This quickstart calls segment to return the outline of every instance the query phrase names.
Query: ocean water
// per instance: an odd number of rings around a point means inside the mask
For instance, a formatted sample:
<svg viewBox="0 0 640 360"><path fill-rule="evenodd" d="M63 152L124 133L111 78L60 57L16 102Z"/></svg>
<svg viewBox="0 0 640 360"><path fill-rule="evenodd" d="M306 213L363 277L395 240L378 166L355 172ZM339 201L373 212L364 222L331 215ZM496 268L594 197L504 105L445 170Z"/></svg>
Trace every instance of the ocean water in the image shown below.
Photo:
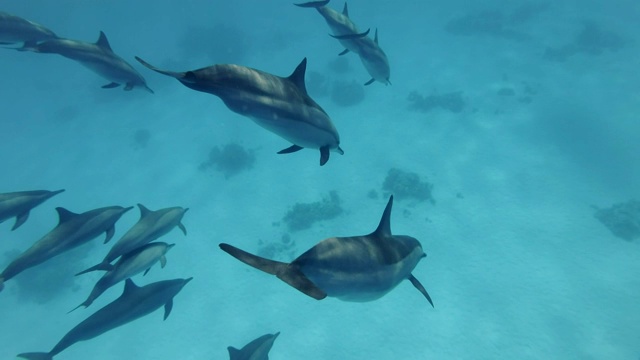
<svg viewBox="0 0 640 360"><path fill-rule="evenodd" d="M138 285L174 278L195 278L175 297L172 315L163 323L161 310L88 341L76 343L55 359L227 359L227 346L241 347L261 335L281 331L270 353L270 359L639 359L640 351L640 242L620 239L594 217L595 210L639 198L640 192L640 51L639 4L635 1L481 2L349 0L349 15L361 30L379 29L379 43L389 58L392 85L363 85L370 77L355 54L338 55L343 49L316 10L295 7L289 1L2 1L0 9L44 25L63 37L94 42L102 29L115 52L132 64L156 93L99 88L109 82L71 60L55 55L1 50L0 192L67 189L34 210L24 226L11 233L12 219L0 225L0 269L56 225L55 206L81 212L104 206L143 204L153 210L176 205L190 208L183 220L189 235L174 230L159 240L174 243L164 270L155 265L148 275L133 278ZM289 261L324 238L365 234L375 229L387 199L383 185L390 169L413 173L432 185L432 202L416 198L396 199L391 220L393 232L417 237L428 255L413 271L434 299L433 309L407 280L379 300L363 303L310 299L273 277L242 264L217 248L222 241L255 253L289 235L292 243L286 250L272 252L278 260ZM277 156L290 143L229 110L217 97L188 89L175 80L150 71L134 60L135 55L167 70L191 70L217 63L235 63L287 77L306 56L309 94L329 113L340 134L344 156L332 153L329 162L320 168L317 149ZM49 350L75 325L122 294L122 284L110 289L90 307L66 313L83 301L100 275L95 273L73 278L73 274L100 261L109 249L100 238L7 281L0 297L0 359L16 358L17 353ZM342 213L301 230L290 230L283 218L296 205L326 200L331 191L338 193ZM249 168L228 175L212 166L202 169L212 148L238 144L256 159ZM139 219L135 208L117 222L114 242ZM442 100L448 93L450 100L432 108L414 98ZM340 11L344 3L334 0L328 6ZM347 100L364 89L362 101Z"/></svg>

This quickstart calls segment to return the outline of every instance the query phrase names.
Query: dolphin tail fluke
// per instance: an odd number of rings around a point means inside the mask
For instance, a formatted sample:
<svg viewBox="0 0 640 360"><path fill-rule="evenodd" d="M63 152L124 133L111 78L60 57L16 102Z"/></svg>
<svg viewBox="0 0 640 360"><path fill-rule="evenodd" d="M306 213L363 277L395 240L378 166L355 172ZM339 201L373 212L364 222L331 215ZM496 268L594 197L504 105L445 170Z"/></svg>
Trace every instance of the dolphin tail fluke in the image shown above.
<svg viewBox="0 0 640 360"><path fill-rule="evenodd" d="M68 312L67 314L68 314L76 310L81 307L85 307L86 308L91 305L93 301L92 301L90 297L89 299L85 300L84 302Z"/></svg>
<svg viewBox="0 0 640 360"><path fill-rule="evenodd" d="M276 275L280 279L305 294L318 300L323 299L328 295L316 286L312 281L307 278L297 266L290 264L267 259L251 254L228 244L223 243L219 245L221 249L237 259L248 265L272 275Z"/></svg>
<svg viewBox="0 0 640 360"><path fill-rule="evenodd" d="M111 264L106 262L102 262L102 263L96 265L78 273L74 276L78 276L89 272L101 270L102 271L109 271L113 270L114 266Z"/></svg>
<svg viewBox="0 0 640 360"><path fill-rule="evenodd" d="M135 59L139 62L144 66L152 70L165 75L173 77L177 79L181 79L184 78L185 74L181 72L176 72L164 70L158 68L150 64L139 57L135 55Z"/></svg>
<svg viewBox="0 0 640 360"><path fill-rule="evenodd" d="M24 353L17 355L20 359L21 358L29 360L52 360L54 356L49 353L37 352L33 352L31 353Z"/></svg>
<svg viewBox="0 0 640 360"><path fill-rule="evenodd" d="M309 8L319 8L327 5L330 1L331 0L325 0L321 1L313 1L302 3L294 3L295 6Z"/></svg>
<svg viewBox="0 0 640 360"><path fill-rule="evenodd" d="M433 302L430 296L424 287L419 281L417 278L416 278L411 274L410 276L409 274L409 279L413 286L417 288L425 297L434 308L434 306Z"/></svg>

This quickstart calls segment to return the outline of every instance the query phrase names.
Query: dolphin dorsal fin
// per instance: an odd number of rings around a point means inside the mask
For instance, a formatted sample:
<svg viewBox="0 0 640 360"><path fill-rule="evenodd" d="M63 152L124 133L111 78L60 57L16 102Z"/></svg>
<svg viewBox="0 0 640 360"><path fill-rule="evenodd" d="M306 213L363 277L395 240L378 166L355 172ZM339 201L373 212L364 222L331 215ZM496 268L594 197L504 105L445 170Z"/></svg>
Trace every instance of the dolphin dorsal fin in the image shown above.
<svg viewBox="0 0 640 360"><path fill-rule="evenodd" d="M62 207L57 207L56 210L58 212L59 218L59 224L68 221L74 217L78 216L78 214L72 212Z"/></svg>
<svg viewBox="0 0 640 360"><path fill-rule="evenodd" d="M348 10L347 2L345 1L342 13L344 16L349 17Z"/></svg>
<svg viewBox="0 0 640 360"><path fill-rule="evenodd" d="M291 81L306 95L307 93L305 82L305 77L307 61L307 58L305 57L288 78Z"/></svg>
<svg viewBox="0 0 640 360"><path fill-rule="evenodd" d="M123 296L129 294L134 291L138 289L139 288L130 278L126 280L124 289L123 294Z"/></svg>
<svg viewBox="0 0 640 360"><path fill-rule="evenodd" d="M96 45L106 50L113 52L113 51L105 34L103 31L100 31L100 34L98 39L96 43Z"/></svg>
<svg viewBox="0 0 640 360"><path fill-rule="evenodd" d="M242 359L242 353L240 350L230 346L227 348L229 352L230 360L237 360Z"/></svg>
<svg viewBox="0 0 640 360"><path fill-rule="evenodd" d="M140 210L141 218L143 218L148 215L151 211L143 205L141 204L137 204Z"/></svg>
<svg viewBox="0 0 640 360"><path fill-rule="evenodd" d="M375 44L378 44L378 29L376 28L374 39Z"/></svg>
<svg viewBox="0 0 640 360"><path fill-rule="evenodd" d="M391 236L390 218L393 202L393 195L391 195L387 204L385 208L381 219L377 229L371 234L380 237L386 237Z"/></svg>

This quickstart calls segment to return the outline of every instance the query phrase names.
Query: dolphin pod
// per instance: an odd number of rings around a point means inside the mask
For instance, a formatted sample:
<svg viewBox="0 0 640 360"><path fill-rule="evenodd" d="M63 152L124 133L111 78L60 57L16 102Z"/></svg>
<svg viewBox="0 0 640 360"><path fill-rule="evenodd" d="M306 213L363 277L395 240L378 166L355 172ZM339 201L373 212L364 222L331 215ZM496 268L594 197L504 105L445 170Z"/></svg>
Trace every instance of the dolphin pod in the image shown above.
<svg viewBox="0 0 640 360"><path fill-rule="evenodd" d="M386 206L377 229L368 235L348 237L334 237L323 240L290 263L274 261L251 254L225 243L220 244L221 249L237 259L253 267L273 275L310 297L320 300L328 296L335 297L344 301L364 302L378 299L393 289L403 280L407 279L420 291L433 307L432 299L421 283L411 273L421 259L426 256L419 241L412 237L404 235L391 235L390 219L393 200L391 195Z"/></svg>
<svg viewBox="0 0 640 360"><path fill-rule="evenodd" d="M382 50L378 44L378 32L376 28L374 39L368 38L369 31L363 32L359 32L356 26L349 17L347 3L345 2L342 14L326 6L331 1L326 0L322 1L313 1L294 5L307 8L315 8L323 17L333 33L331 36L339 40L346 49L338 55L343 55L351 51L358 54L363 65L372 78L364 84L369 85L376 81L380 82L386 85L390 84L390 67L386 53Z"/></svg>
<svg viewBox="0 0 640 360"><path fill-rule="evenodd" d="M32 209L54 196L65 191L64 189L54 191L39 190L31 191L25 191L0 194L0 224L9 218L16 217L16 220L11 230L15 230L27 221L28 218Z"/></svg>
<svg viewBox="0 0 640 360"><path fill-rule="evenodd" d="M59 216L59 224L9 264L0 275L0 292L4 286L4 282L12 278L25 270L38 265L54 257L79 246L95 238L101 234L106 233L105 243L113 237L115 230L115 224L125 212L129 211L132 207L111 206L91 210L81 214L77 214L60 207L56 208Z"/></svg>
<svg viewBox="0 0 640 360"><path fill-rule="evenodd" d="M49 360L67 348L78 342L88 340L149 314L164 306L164 321L169 317L173 307L173 299L192 278L160 281L139 288L130 278L126 280L124 291L121 296L93 314L69 331L48 353L41 352L21 353L18 357L29 360Z"/></svg>
<svg viewBox="0 0 640 360"><path fill-rule="evenodd" d="M277 338L280 334L280 332L263 335L247 344L241 350L230 346L227 348L230 356L230 360L269 360L268 354Z"/></svg>
<svg viewBox="0 0 640 360"><path fill-rule="evenodd" d="M343 155L343 151L340 147L340 137L328 114L308 95L305 84L306 58L299 64L289 77L280 77L259 70L232 64L219 64L191 71L177 72L162 70L149 64L137 56L138 61L149 69L176 79L189 88L214 95L220 98L231 111L250 118L257 124L292 143L293 145L277 153L282 154L295 152L305 148L318 149L320 153L320 166L324 165L329 159L330 150Z"/></svg>

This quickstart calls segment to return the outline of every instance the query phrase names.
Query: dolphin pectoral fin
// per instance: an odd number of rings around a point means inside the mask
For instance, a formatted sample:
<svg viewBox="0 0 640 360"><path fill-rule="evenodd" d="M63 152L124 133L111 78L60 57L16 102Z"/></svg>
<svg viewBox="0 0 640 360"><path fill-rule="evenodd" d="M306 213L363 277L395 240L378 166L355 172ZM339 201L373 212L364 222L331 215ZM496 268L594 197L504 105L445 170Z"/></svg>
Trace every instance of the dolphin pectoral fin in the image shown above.
<svg viewBox="0 0 640 360"><path fill-rule="evenodd" d="M166 320L170 314L172 310L173 306L173 298L166 303L164 307L165 310L164 315L164 319L162 320Z"/></svg>
<svg viewBox="0 0 640 360"><path fill-rule="evenodd" d="M53 356L49 353L37 352L34 352L30 353L23 353L16 355L20 358L22 358L28 360L52 360Z"/></svg>
<svg viewBox="0 0 640 360"><path fill-rule="evenodd" d="M181 223L179 223L178 226L182 232L183 232L185 236L187 235L187 231L185 226Z"/></svg>
<svg viewBox="0 0 640 360"><path fill-rule="evenodd" d="M303 3L294 3L294 5L300 7L313 8L317 8L325 6L331 1L329 0L325 0L323 1L314 1Z"/></svg>
<svg viewBox="0 0 640 360"><path fill-rule="evenodd" d="M328 146L324 146L320 148L320 152L321 156L320 157L320 166L321 166L325 165L328 161L330 156L330 151Z"/></svg>
<svg viewBox="0 0 640 360"><path fill-rule="evenodd" d="M414 287L420 291L426 298L432 306L433 308L434 306L433 302L430 296L424 287L419 281L417 278L415 278L411 273L408 278Z"/></svg>
<svg viewBox="0 0 640 360"><path fill-rule="evenodd" d="M300 271L298 267L285 263L267 259L251 254L228 244L223 243L219 245L221 249L242 262L255 268L272 275L276 275L280 279L305 294L318 300L325 298L327 296L325 292L320 289Z"/></svg>
<svg viewBox="0 0 640 360"><path fill-rule="evenodd" d="M341 40L357 39L365 37L369 34L370 30L369 28L367 31L360 33L342 35L338 35L328 34L332 37L336 39Z"/></svg>
<svg viewBox="0 0 640 360"><path fill-rule="evenodd" d="M4 288L4 278L0 276L0 293Z"/></svg>
<svg viewBox="0 0 640 360"><path fill-rule="evenodd" d="M27 212L20 214L16 217L16 221L12 228L11 227L11 231L13 231L20 227L20 226L26 222L29 217L29 211L25 211Z"/></svg>
<svg viewBox="0 0 640 360"><path fill-rule="evenodd" d="M344 50L337 55L341 56L347 54L350 50L348 49L346 49Z"/></svg>
<svg viewBox="0 0 640 360"><path fill-rule="evenodd" d="M160 259L161 268L164 268L166 265L167 261L166 256L162 256Z"/></svg>
<svg viewBox="0 0 640 360"><path fill-rule="evenodd" d="M373 78L372 78L363 85L367 86L373 83L374 81L375 83L375 79Z"/></svg>
<svg viewBox="0 0 640 360"><path fill-rule="evenodd" d="M185 77L185 73L183 72L176 72L163 70L156 67L148 63L142 59L137 56L134 58L144 66L152 70L165 75L173 77L177 79L181 79Z"/></svg>
<svg viewBox="0 0 640 360"><path fill-rule="evenodd" d="M148 272L149 272L151 268L147 268L143 274L143 276L146 276Z"/></svg>
<svg viewBox="0 0 640 360"><path fill-rule="evenodd" d="M103 262L78 273L74 275L77 276L90 272L99 270L106 271L110 271L114 269L113 265L109 263Z"/></svg>
<svg viewBox="0 0 640 360"><path fill-rule="evenodd" d="M297 145L293 145L276 153L279 154L286 154L295 152L299 151L303 149L303 147Z"/></svg>
<svg viewBox="0 0 640 360"><path fill-rule="evenodd" d="M113 225L107 229L106 232L106 237L104 241L104 244L108 243L112 238L115 232L115 225Z"/></svg>
<svg viewBox="0 0 640 360"><path fill-rule="evenodd" d="M100 88L106 89L115 88L120 86L120 84L115 82L111 82L111 83L105 85Z"/></svg>

